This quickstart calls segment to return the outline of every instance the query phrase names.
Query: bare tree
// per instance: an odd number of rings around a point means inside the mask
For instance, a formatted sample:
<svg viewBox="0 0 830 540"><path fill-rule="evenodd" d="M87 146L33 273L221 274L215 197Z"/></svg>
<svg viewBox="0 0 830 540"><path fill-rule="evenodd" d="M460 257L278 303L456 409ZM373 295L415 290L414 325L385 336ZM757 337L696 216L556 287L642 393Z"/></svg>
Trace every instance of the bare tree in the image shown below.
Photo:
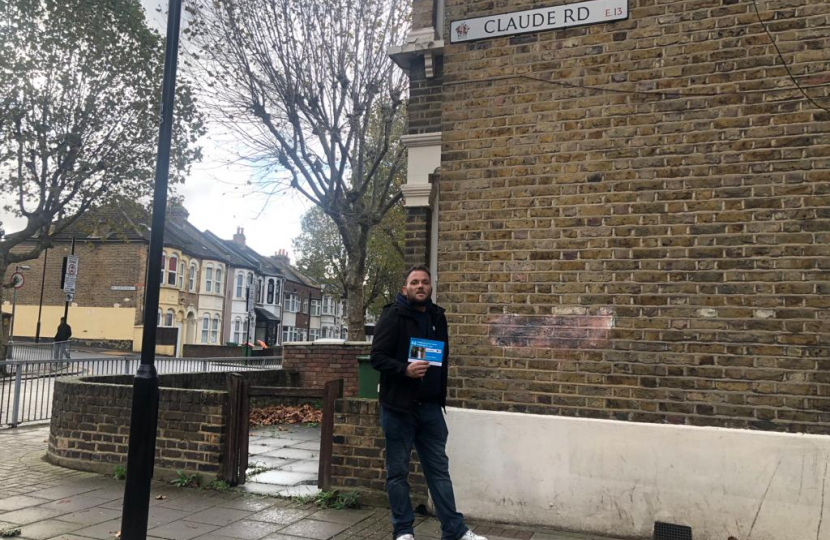
<svg viewBox="0 0 830 540"><path fill-rule="evenodd" d="M3 203L3 215L22 219L23 229L6 234L0 220L0 278L11 264L38 257L39 253L89 210L119 197L135 201L145 199L152 191L163 56L162 38L148 28L139 0L112 0L103 4L74 0L9 0L0 4L0 199ZM179 181L191 162L201 157L196 141L204 130L189 87L185 82L178 88L172 182Z"/></svg>
<svg viewBox="0 0 830 540"><path fill-rule="evenodd" d="M396 181L404 162L400 141L406 80L387 57L387 47L398 43L406 30L407 4L388 0L197 0L188 8L192 22L187 30L196 46L192 61L204 78L205 98L214 119L235 132L244 146L240 154L267 173L258 175L272 195L291 188L298 191L331 218L342 240L347 259L345 290L348 302L349 339L364 340L364 288L370 232L402 198Z"/></svg>

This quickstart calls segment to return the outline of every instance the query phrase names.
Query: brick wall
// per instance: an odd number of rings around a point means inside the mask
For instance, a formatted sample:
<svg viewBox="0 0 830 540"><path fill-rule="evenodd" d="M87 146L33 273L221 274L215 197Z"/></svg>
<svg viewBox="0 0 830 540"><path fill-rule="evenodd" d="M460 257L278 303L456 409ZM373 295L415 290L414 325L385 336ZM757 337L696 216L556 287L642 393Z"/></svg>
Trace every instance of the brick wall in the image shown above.
<svg viewBox="0 0 830 540"><path fill-rule="evenodd" d="M423 56L412 60L410 67L410 79L409 100L407 104L408 118L408 134L415 134L428 133L441 131L442 88L443 76L443 58L439 56L434 58L433 67L433 77L427 78L425 74L425 66Z"/></svg>
<svg viewBox="0 0 830 540"><path fill-rule="evenodd" d="M363 342L347 342L340 344L323 344L316 342L297 342L284 344L283 369L299 371L301 379L301 387L322 388L329 380L344 379L344 396L349 397L357 395L358 389L358 364L357 357L370 354L371 344Z"/></svg>
<svg viewBox="0 0 830 540"><path fill-rule="evenodd" d="M52 413L47 459L53 463L75 469L111 474L116 464L126 465L132 397L132 376L104 376L55 380ZM211 476L220 474L224 458L227 393L227 373L164 374L159 377L160 391L155 463L156 477L165 478L173 476L176 469ZM297 374L280 370L246 372L241 375L256 384L271 384L279 386L294 386L298 381Z"/></svg>
<svg viewBox="0 0 830 540"><path fill-rule="evenodd" d="M79 257L79 269L74 302L86 307L113 307L117 304L123 307L137 308L135 324L141 324L141 308L144 292L144 274L147 246L143 243L93 241L77 241L74 253ZM17 297L18 305L38 305L45 257L46 267L43 302L44 306L55 305L64 306L65 296L60 287L63 258L71 253L71 243L59 242L46 253L42 252L38 258L23 262L31 268L23 272L26 280L24 287L18 290ZM112 290L112 286L134 286L134 291ZM8 281L15 268L13 264L8 270L3 282ZM43 328L44 335L54 335L55 328ZM15 248L15 251L26 251L26 246ZM11 295L4 295L5 300L11 300Z"/></svg>
<svg viewBox="0 0 830 540"><path fill-rule="evenodd" d="M336 402L332 467L332 485L339 489L362 491L361 500L370 503L386 504L385 483L385 442L379 422L379 403L375 400L351 399L341 399ZM416 452L412 452L409 481L411 488L411 497L414 505L425 503L427 499L427 488Z"/></svg>
<svg viewBox="0 0 830 540"><path fill-rule="evenodd" d="M419 264L429 264L430 241L430 229L432 212L429 208L423 207L406 207L405 236L405 247L404 260L407 267Z"/></svg>
<svg viewBox="0 0 830 540"><path fill-rule="evenodd" d="M413 7L412 28L414 29L425 28L433 26L433 4L435 0L413 0Z"/></svg>
<svg viewBox="0 0 830 540"><path fill-rule="evenodd" d="M632 0L627 21L445 46L444 64L438 302L448 308L452 346L450 404L462 407L560 415L830 434L830 317L830 114L807 101L790 80L749 1L660 2ZM758 4L790 69L814 100L830 108L830 56L825 30L830 4L805 0L769 1ZM447 0L447 21L495 12L490 1ZM541 7L529 0L498 3L498 13Z"/></svg>

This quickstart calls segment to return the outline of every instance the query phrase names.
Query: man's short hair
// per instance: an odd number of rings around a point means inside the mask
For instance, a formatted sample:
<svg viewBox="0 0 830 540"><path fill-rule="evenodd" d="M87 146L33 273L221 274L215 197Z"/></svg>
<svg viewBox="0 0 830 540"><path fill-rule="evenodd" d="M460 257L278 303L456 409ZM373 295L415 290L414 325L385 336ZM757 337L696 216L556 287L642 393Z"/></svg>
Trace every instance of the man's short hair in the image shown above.
<svg viewBox="0 0 830 540"><path fill-rule="evenodd" d="M411 274L416 271L422 271L426 273L431 278L431 273L427 265L421 264L417 264L410 267L404 272L403 276L403 280L404 284L408 283L408 279Z"/></svg>

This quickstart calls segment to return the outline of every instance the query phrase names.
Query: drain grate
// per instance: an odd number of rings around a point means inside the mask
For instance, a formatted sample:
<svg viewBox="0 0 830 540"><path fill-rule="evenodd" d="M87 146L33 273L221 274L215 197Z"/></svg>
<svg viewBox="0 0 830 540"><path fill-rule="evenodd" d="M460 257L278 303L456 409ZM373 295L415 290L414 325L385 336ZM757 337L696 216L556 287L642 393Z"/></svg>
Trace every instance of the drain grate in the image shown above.
<svg viewBox="0 0 830 540"><path fill-rule="evenodd" d="M655 522L653 540L692 540L692 531L691 527L675 524L660 522Z"/></svg>

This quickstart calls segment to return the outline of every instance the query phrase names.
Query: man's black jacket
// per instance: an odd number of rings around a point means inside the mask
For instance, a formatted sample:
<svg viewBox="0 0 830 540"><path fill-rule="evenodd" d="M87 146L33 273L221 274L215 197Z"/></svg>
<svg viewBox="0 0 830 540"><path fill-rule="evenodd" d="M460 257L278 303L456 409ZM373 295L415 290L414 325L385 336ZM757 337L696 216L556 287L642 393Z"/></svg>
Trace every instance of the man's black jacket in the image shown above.
<svg viewBox="0 0 830 540"><path fill-rule="evenodd" d="M372 367L380 372L380 385L379 400L382 405L395 411L408 413L413 410L413 404L421 383L420 379L407 377L406 372L410 338L428 338L419 331L418 322L408 307L395 303L385 307L376 326L372 344L371 361ZM441 406L445 408L446 402L449 351L448 336L448 327L443 308L430 303L427 308L431 323L435 328L432 339L445 343L443 360L441 368Z"/></svg>
<svg viewBox="0 0 830 540"><path fill-rule="evenodd" d="M70 325L63 323L58 326L57 332L53 341L60 342L69 340L72 334Z"/></svg>

